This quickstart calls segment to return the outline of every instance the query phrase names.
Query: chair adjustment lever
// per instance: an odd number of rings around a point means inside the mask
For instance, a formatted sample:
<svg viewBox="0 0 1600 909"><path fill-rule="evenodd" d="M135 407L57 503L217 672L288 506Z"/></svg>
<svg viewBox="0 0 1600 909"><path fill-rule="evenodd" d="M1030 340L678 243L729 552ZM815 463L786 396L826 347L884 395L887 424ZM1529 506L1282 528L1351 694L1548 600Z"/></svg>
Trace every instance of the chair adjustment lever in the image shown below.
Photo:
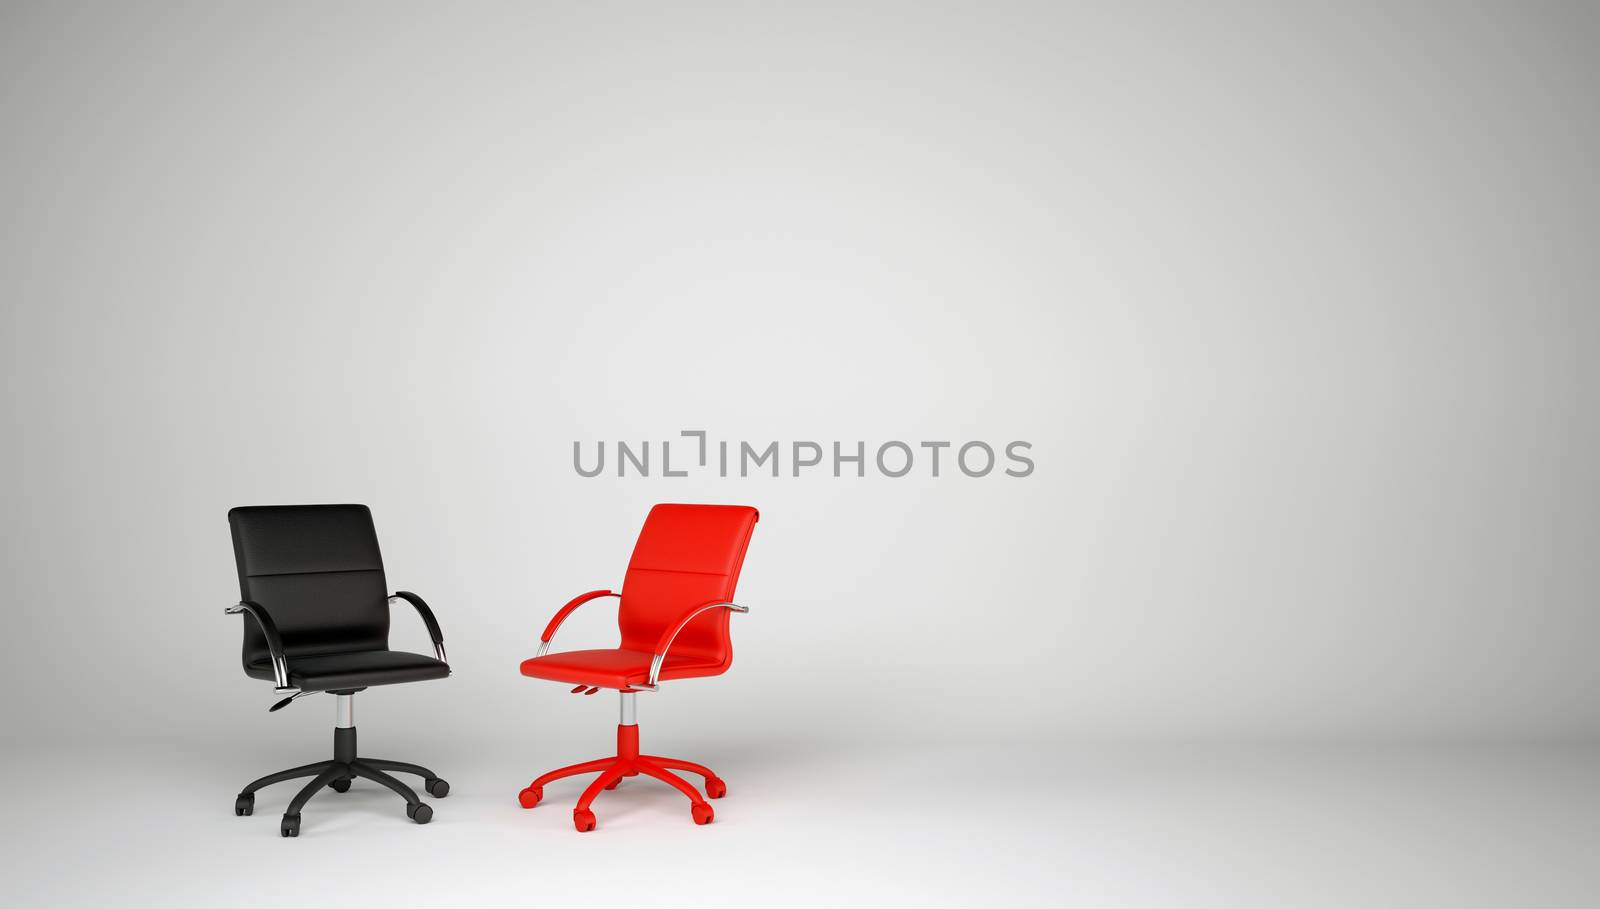
<svg viewBox="0 0 1600 909"><path fill-rule="evenodd" d="M294 700L312 692L300 691L275 703L269 708L269 712L275 712L289 705Z"/></svg>

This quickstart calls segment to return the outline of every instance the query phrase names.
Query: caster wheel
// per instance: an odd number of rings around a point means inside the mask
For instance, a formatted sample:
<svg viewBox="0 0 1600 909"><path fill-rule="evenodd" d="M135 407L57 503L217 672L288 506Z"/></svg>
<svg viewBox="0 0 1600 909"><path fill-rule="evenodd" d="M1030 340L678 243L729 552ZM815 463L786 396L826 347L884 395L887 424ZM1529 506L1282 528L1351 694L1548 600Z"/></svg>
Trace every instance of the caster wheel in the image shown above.
<svg viewBox="0 0 1600 909"><path fill-rule="evenodd" d="M341 793L346 792L351 788L351 779L338 779L332 781L328 784L329 788Z"/></svg>
<svg viewBox="0 0 1600 909"><path fill-rule="evenodd" d="M705 802L695 803L692 807L692 814L694 821L698 825L706 825L712 822L714 818L714 812L711 806Z"/></svg>
<svg viewBox="0 0 1600 909"><path fill-rule="evenodd" d="M300 829L300 815L296 814L292 815L285 814L283 817L280 828L280 833L282 837L297 837Z"/></svg>
<svg viewBox="0 0 1600 909"><path fill-rule="evenodd" d="M588 832L594 830L596 826L596 818L592 811L584 809L575 809L573 813L574 824L577 832Z"/></svg>
<svg viewBox="0 0 1600 909"><path fill-rule="evenodd" d="M254 797L253 793L237 796L235 804L235 812L236 816L249 816L253 814Z"/></svg>
<svg viewBox="0 0 1600 909"><path fill-rule="evenodd" d="M607 790L615 790L619 786L621 781L621 776L604 787Z"/></svg>
<svg viewBox="0 0 1600 909"><path fill-rule="evenodd" d="M719 778L712 777L706 780L705 785L705 790L709 798L714 799L719 799L725 796L727 791L725 782Z"/></svg>
<svg viewBox="0 0 1600 909"><path fill-rule="evenodd" d="M440 778L425 781L425 789L429 795L435 798L442 798L446 797L450 789L448 782Z"/></svg>
<svg viewBox="0 0 1600 909"><path fill-rule="evenodd" d="M520 791L518 795L519 802L523 808L530 809L536 806L542 800L542 787L529 787Z"/></svg>
<svg viewBox="0 0 1600 909"><path fill-rule="evenodd" d="M416 824L427 824L432 819L433 812L430 806L419 802L417 805L408 805L407 810L407 814Z"/></svg>

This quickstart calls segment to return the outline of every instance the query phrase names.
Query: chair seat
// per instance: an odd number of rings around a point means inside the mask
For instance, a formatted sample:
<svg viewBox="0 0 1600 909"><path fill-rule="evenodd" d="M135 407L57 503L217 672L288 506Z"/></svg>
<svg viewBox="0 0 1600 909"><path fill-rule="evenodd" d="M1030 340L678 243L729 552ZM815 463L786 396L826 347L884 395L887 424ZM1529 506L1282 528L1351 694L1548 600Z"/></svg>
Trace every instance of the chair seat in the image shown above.
<svg viewBox="0 0 1600 909"><path fill-rule="evenodd" d="M448 665L432 657L408 652L385 650L365 650L348 652L289 657L287 661L291 686L307 691L323 691L440 679L451 674ZM246 671L250 676L269 680L273 678L270 666L262 661L249 664Z"/></svg>
<svg viewBox="0 0 1600 909"><path fill-rule="evenodd" d="M555 653L523 661L520 666L522 675L559 682L620 689L647 682L653 654L643 651L616 649L598 649ZM664 662L659 680L719 675L726 670L727 666L689 657L676 657L669 655Z"/></svg>

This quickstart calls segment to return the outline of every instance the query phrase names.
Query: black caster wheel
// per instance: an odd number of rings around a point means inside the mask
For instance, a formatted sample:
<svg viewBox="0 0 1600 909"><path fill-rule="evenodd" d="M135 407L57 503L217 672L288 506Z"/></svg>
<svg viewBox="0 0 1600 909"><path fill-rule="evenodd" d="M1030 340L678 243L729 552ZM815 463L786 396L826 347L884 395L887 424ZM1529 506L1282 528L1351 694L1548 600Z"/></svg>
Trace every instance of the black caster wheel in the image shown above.
<svg viewBox="0 0 1600 909"><path fill-rule="evenodd" d="M332 781L328 784L329 788L341 793L347 792L351 787L351 779L338 779Z"/></svg>
<svg viewBox="0 0 1600 909"><path fill-rule="evenodd" d="M283 817L280 827L280 833L282 837L297 837L300 829L300 815L296 814L292 815L286 814Z"/></svg>
<svg viewBox="0 0 1600 909"><path fill-rule="evenodd" d="M248 816L253 815L254 793L240 795L236 798L235 807L235 812L236 816Z"/></svg>
<svg viewBox="0 0 1600 909"><path fill-rule="evenodd" d="M425 781L425 789L428 794L435 798L443 798L448 795L450 788L448 782L440 778L436 778Z"/></svg>
<svg viewBox="0 0 1600 909"><path fill-rule="evenodd" d="M426 824L431 820L433 813L431 807L425 804L419 803L415 805L408 805L407 810L407 814L416 824Z"/></svg>

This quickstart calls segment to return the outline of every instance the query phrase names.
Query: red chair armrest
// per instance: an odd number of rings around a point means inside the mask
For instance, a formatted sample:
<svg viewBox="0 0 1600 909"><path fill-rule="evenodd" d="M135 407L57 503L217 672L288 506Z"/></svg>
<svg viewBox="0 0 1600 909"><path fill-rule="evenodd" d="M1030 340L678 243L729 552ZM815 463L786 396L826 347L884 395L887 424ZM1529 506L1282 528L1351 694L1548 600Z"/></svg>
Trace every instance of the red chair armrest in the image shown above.
<svg viewBox="0 0 1600 909"><path fill-rule="evenodd" d="M563 606L550 621L541 636L541 656L560 626L571 613L586 602L603 597L620 595L609 590L602 589L587 592L576 597Z"/></svg>
<svg viewBox="0 0 1600 909"><path fill-rule="evenodd" d="M662 634L655 648L647 684L652 690L657 686L659 674L666 655L674 639L688 623L701 613L714 608L727 608L734 612L747 613L749 608L731 602L717 600L695 607L687 611Z"/></svg>

